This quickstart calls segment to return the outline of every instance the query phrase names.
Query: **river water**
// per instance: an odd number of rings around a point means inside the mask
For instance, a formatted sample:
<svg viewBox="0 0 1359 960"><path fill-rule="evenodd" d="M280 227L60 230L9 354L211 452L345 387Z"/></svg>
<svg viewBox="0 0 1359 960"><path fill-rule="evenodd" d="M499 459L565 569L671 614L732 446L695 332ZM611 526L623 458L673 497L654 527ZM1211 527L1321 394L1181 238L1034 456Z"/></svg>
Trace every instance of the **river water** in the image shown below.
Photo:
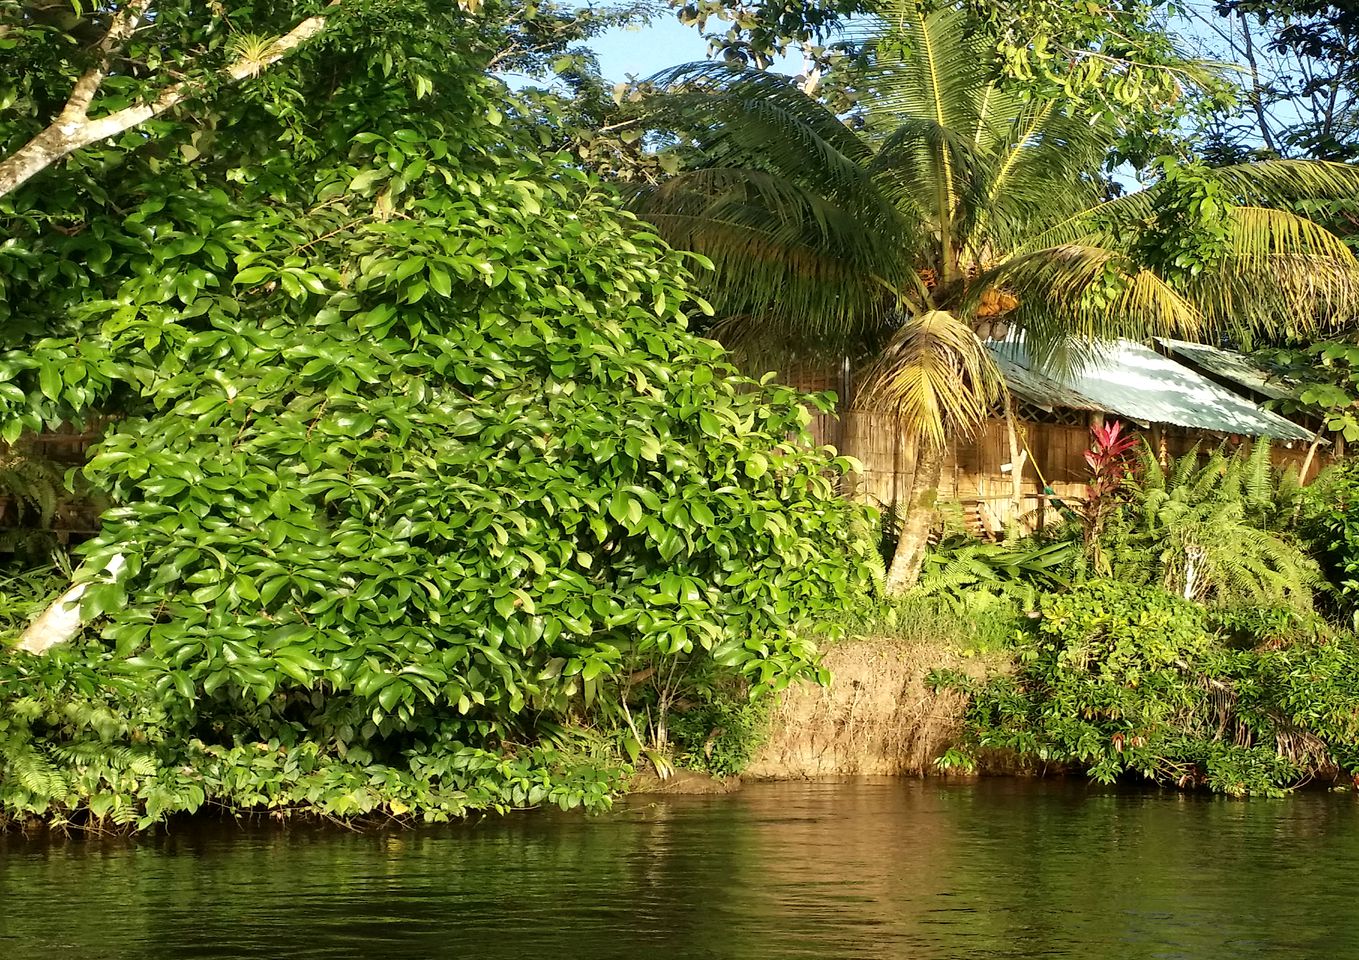
<svg viewBox="0 0 1359 960"><path fill-rule="evenodd" d="M1359 958L1359 801L1345 795L1305 794L1284 800L1243 802L1163 792L1117 793L1073 783L994 780L977 783L877 779L750 786L726 797L633 798L600 817L543 812L442 827L376 832L191 823L141 841L0 839L0 958L148 958L503 958L696 960L1074 958L1093 960L1289 958Z"/></svg>

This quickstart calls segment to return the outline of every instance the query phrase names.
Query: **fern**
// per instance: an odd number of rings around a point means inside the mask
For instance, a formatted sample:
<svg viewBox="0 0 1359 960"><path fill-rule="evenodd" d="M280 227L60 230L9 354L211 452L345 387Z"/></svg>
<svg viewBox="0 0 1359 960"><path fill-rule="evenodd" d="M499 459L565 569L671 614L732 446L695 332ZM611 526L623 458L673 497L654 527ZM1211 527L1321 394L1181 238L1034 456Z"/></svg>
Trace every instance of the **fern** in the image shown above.
<svg viewBox="0 0 1359 960"><path fill-rule="evenodd" d="M1120 517L1126 528L1114 534L1122 554L1115 559L1116 574L1124 576L1145 565L1145 553L1154 556L1161 583L1167 590L1189 599L1222 603L1283 604L1300 609L1311 609L1314 589L1321 583L1320 570L1305 551L1278 530L1299 496L1295 475L1274 469L1268 444L1262 441L1229 455L1220 447L1200 463L1197 448L1177 461L1167 476L1147 450L1140 480L1128 485L1129 502Z"/></svg>
<svg viewBox="0 0 1359 960"><path fill-rule="evenodd" d="M1250 504L1257 509L1266 509L1274 495L1282 490L1282 478L1277 476L1273 468L1270 456L1271 450L1269 443L1262 440L1254 443L1242 471L1245 497Z"/></svg>
<svg viewBox="0 0 1359 960"><path fill-rule="evenodd" d="M66 779L50 762L31 746L28 745L9 754L7 773L25 790L36 798L44 802L67 793L68 787Z"/></svg>
<svg viewBox="0 0 1359 960"><path fill-rule="evenodd" d="M40 527L49 527L57 511L59 502L65 491L64 472L56 463L36 455L28 447L8 446L0 454L0 493L11 498L15 506L14 522L20 522L36 514Z"/></svg>
<svg viewBox="0 0 1359 960"><path fill-rule="evenodd" d="M1184 485L1195 472L1200 454L1200 444L1196 443L1185 455L1176 461L1169 477L1162 488L1168 491L1176 489ZM1149 454L1144 454L1144 469L1148 460L1155 460Z"/></svg>

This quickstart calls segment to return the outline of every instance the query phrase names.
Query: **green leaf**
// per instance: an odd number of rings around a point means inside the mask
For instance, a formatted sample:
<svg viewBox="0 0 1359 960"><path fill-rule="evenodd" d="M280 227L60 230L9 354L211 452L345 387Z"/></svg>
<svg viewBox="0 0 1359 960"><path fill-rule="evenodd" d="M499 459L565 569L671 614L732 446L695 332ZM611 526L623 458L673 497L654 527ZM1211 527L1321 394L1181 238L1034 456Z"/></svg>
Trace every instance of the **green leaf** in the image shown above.
<svg viewBox="0 0 1359 960"><path fill-rule="evenodd" d="M42 394L49 399L56 400L61 396L62 388L62 381L60 371L54 362L49 361L39 368L39 383Z"/></svg>

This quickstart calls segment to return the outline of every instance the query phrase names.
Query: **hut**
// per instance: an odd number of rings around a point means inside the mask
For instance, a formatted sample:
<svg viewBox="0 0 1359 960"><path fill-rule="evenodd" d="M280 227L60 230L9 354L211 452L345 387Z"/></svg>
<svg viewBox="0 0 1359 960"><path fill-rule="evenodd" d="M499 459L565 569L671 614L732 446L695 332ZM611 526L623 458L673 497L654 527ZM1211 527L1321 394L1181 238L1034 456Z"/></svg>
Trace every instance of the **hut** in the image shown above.
<svg viewBox="0 0 1359 960"><path fill-rule="evenodd" d="M1304 466L1314 432L1263 407L1259 401L1177 359L1130 340L1107 341L1094 348L1076 369L1061 373L1037 369L1021 341L1011 339L987 344L1013 395L1012 418L999 411L972 437L955 441L947 451L940 497L960 503L979 534L997 534L1013 522L1031 530L1056 518L1054 500L1084 497L1091 425L1115 418L1141 431L1163 460L1179 456L1196 447L1207 448L1265 438L1271 441L1276 464ZM915 456L891 416L868 410L845 417L820 416L812 423L813 436L859 458L865 468L855 494L887 506L900 503L912 488ZM805 389L834 389L841 397L849 393L845 370L794 379ZM1276 389L1257 368L1253 375L1265 389ZM1249 368L1249 359L1236 353L1234 361Z"/></svg>

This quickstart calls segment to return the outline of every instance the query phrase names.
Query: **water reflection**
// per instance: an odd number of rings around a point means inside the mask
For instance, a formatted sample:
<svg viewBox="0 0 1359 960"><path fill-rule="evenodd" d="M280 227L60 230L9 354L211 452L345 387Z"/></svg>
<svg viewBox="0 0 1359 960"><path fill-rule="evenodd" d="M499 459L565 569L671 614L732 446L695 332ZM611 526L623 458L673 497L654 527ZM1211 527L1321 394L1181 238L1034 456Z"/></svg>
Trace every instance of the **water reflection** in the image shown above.
<svg viewBox="0 0 1359 960"><path fill-rule="evenodd" d="M1359 956L1359 932L1353 928L1350 875L1359 847L1359 806L1347 796L1316 795L1243 803L1165 793L1118 794L1074 784L989 781L974 785L892 780L756 785L730 796L633 801L600 818L546 813L417 831L357 834L329 830L193 825L152 841L0 841L0 955L81 958L403 957L456 958L741 958L781 960L1079 957L1083 960Z"/></svg>

